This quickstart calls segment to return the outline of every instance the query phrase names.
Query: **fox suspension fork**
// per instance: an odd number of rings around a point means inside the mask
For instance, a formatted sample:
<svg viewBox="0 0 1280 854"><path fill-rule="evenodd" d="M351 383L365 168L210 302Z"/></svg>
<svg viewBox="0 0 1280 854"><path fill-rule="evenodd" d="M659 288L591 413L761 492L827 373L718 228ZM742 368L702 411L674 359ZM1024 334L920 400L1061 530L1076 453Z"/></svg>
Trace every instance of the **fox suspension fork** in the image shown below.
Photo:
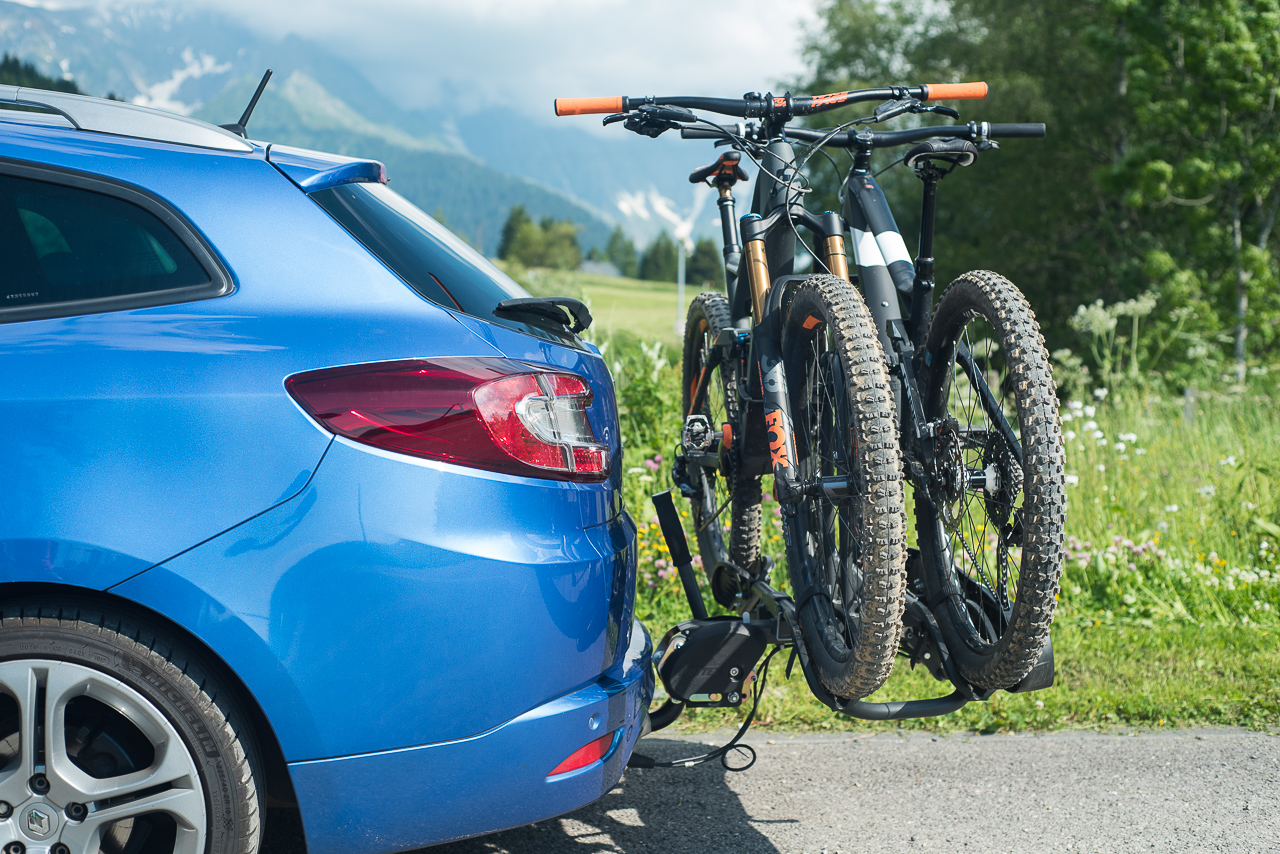
<svg viewBox="0 0 1280 854"><path fill-rule="evenodd" d="M828 484L799 484L795 475L796 450L781 346L782 298L788 286L803 280L801 276L784 276L775 283L771 281L765 238L771 229L781 225L782 218L804 225L820 238L824 264L831 273L847 279L848 269L843 239L844 221L832 211L817 216L798 206L777 209L766 217L751 213L742 219L745 274L750 291L754 325L753 340L759 367L766 427L777 495L781 504L788 505L812 488L824 488Z"/></svg>

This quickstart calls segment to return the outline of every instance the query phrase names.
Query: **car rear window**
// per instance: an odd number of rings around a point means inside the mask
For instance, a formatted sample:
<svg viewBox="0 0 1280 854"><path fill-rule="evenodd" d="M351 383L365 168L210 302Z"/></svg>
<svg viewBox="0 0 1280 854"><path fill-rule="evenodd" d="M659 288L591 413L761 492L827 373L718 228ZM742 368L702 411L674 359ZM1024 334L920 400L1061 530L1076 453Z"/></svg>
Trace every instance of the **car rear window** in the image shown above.
<svg viewBox="0 0 1280 854"><path fill-rule="evenodd" d="M0 309L15 309L166 291L210 284L211 276L179 237L154 214L122 198L85 189L7 175L0 175L0 292Z"/></svg>
<svg viewBox="0 0 1280 854"><path fill-rule="evenodd" d="M540 327L533 327L512 318L494 315L493 310L503 300L530 296L528 292L478 252L434 219L381 183L349 183L314 192L310 196L346 230L421 296L444 307L543 338L550 338L562 343L575 343L571 335L559 335Z"/></svg>

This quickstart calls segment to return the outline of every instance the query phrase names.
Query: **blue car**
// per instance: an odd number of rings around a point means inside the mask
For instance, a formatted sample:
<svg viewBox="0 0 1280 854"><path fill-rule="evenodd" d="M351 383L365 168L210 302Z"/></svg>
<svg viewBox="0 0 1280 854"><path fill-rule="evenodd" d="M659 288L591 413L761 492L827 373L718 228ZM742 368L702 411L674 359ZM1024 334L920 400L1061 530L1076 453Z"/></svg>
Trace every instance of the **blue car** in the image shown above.
<svg viewBox="0 0 1280 854"><path fill-rule="evenodd" d="M180 116L104 100L0 85L0 658L0 847L6 852L193 854L258 851L267 806L297 806L310 854L395 852L520 825L585 806L613 787L645 725L652 687L650 639L634 617L635 527L621 503L621 448L613 384L598 351L572 331L590 319L570 304L535 300L468 246L389 188L382 164L248 141L240 134Z"/></svg>

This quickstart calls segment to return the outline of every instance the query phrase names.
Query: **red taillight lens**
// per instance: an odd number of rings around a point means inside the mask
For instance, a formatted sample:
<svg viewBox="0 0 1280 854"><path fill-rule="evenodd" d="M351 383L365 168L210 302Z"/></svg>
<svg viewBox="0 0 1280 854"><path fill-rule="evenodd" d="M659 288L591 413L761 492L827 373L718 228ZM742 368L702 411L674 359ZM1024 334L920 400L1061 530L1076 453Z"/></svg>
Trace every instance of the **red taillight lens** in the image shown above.
<svg viewBox="0 0 1280 854"><path fill-rule="evenodd" d="M286 380L286 388L303 409L333 433L386 450L495 471L579 481L600 481L608 476L608 451L596 441L585 411L593 396L584 380L571 374L537 372L528 365L498 359L442 359L390 362L334 368L294 375Z"/></svg>
<svg viewBox="0 0 1280 854"><path fill-rule="evenodd" d="M587 766L606 757L612 745L615 733L610 733L587 744L573 753L547 775L549 777L567 773Z"/></svg>

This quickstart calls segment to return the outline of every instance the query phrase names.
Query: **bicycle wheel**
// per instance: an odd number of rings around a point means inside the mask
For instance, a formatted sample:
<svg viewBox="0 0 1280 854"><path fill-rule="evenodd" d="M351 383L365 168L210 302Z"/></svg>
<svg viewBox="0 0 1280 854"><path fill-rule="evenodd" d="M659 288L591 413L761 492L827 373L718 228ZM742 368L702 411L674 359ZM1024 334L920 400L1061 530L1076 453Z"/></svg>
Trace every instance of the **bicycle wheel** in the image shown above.
<svg viewBox="0 0 1280 854"><path fill-rule="evenodd" d="M700 495L693 500L692 517L699 549L715 600L726 608L732 605L735 591L717 581L713 574L717 563L726 557L737 567L754 573L760 556L761 522L761 477L741 477L734 471L730 459L730 470L726 472L700 466L690 466L689 476L695 485L701 484ZM706 416L714 432L727 423L735 427L739 422L738 363L722 363L714 367L704 403L695 414L690 412L691 398L702 372L710 357L712 345L720 331L732 327L728 301L722 294L707 292L695 298L688 309L682 364L682 410L685 415L700 414ZM726 550L724 526L728 522L729 543Z"/></svg>
<svg viewBox="0 0 1280 854"><path fill-rule="evenodd" d="M917 494L917 521L926 593L962 677L981 689L1012 688L1031 671L1048 639L1061 572L1064 517L1064 461L1057 399L1042 335L1026 299L1009 280L989 271L975 271L956 278L941 298L929 329L923 394L926 418L941 422L937 440L937 471L927 481L926 495Z"/></svg>
<svg viewBox="0 0 1280 854"><path fill-rule="evenodd" d="M809 497L796 504L794 516L786 517L792 586L804 640L823 686L842 699L861 699L876 690L889 675L901 632L905 582L905 518L902 474L893 403L884 356L869 312L860 294L844 279L822 274L808 278L792 292L783 313L782 346L797 455L797 477L802 481L820 477L845 476L849 486L848 498Z"/></svg>

